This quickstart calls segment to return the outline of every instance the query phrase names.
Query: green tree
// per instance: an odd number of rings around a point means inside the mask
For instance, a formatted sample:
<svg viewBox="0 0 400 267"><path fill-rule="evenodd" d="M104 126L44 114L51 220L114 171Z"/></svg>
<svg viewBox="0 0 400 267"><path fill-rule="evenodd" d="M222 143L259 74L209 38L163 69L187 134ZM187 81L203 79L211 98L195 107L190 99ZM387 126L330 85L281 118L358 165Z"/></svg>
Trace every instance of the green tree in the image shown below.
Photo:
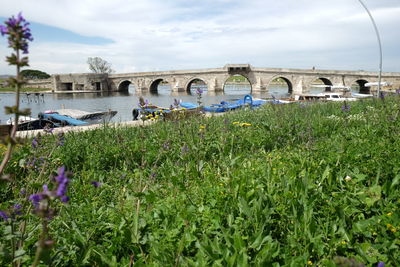
<svg viewBox="0 0 400 267"><path fill-rule="evenodd" d="M20 74L26 79L46 79L51 77L50 75L45 72L39 70L25 69L27 70L22 70Z"/></svg>

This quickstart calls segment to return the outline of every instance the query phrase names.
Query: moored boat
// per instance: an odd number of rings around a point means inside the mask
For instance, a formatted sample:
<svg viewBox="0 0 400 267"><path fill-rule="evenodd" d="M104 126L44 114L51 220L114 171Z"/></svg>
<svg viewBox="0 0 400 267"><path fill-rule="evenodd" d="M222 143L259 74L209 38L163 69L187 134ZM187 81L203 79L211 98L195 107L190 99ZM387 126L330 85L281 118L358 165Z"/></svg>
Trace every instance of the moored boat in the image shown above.
<svg viewBox="0 0 400 267"><path fill-rule="evenodd" d="M110 110L106 111L101 111L89 112L81 110L75 109L61 109L57 110L53 110L45 111L44 114L58 114L63 116L67 116L78 120L84 121L90 124L99 123L108 123L117 113L117 111Z"/></svg>

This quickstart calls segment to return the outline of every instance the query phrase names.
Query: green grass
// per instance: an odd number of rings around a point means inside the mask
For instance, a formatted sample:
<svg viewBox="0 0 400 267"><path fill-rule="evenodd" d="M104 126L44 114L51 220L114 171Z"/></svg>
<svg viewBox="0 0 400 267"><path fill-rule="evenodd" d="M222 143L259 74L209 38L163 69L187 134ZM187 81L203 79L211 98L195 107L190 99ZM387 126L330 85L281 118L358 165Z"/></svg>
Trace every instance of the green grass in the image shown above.
<svg viewBox="0 0 400 267"><path fill-rule="evenodd" d="M399 266L400 150L400 98L394 97L383 100L373 99L352 103L349 113L341 110L342 103L327 103L280 105L269 105L254 111L239 111L222 117L204 118L174 122L162 122L148 127L126 128L105 127L94 131L66 134L64 146L55 146L58 136L44 136L39 139L40 146L34 150L28 142L17 149L6 172L14 174L14 183L3 183L0 192L0 210L5 210L13 204L22 203L27 214L16 220L14 229L23 222L27 222L23 248L19 251L23 265L32 263L35 245L39 235L38 219L28 211L31 204L19 192L22 187L30 194L41 190L42 184L50 184L49 175L63 164L74 174L68 193L71 198L67 206L57 202L58 214L50 221L51 237L56 242L51 252L51 263L56 266L127 266L134 265L167 266L334 266L336 262L352 259L370 266L382 260L388 266ZM10 263L7 254L11 241L9 224L2 222L0 226L0 264ZM95 188L91 181L101 182L102 186ZM15 239L21 239L17 230L14 230ZM35 164L26 164L36 158Z"/></svg>

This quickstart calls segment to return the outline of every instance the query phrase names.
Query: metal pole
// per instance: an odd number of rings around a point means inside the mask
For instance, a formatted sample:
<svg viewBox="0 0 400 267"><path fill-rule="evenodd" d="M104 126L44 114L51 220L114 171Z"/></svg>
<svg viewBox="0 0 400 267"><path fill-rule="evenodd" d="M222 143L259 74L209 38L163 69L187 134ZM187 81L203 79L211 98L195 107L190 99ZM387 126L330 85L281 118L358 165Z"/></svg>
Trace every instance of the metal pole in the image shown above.
<svg viewBox="0 0 400 267"><path fill-rule="evenodd" d="M367 7L362 1L363 0L358 0L365 9L367 12L371 20L375 30L379 46L379 54L380 58L379 67L378 84L377 91L377 97L381 96L380 95L381 78L382 68L382 50L380 36L375 22L370 12Z"/></svg>

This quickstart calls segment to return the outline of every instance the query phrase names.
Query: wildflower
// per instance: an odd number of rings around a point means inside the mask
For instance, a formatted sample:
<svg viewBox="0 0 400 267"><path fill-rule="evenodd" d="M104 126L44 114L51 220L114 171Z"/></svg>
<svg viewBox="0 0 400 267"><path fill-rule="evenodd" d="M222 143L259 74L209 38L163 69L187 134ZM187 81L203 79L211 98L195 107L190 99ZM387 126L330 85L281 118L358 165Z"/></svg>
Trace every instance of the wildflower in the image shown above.
<svg viewBox="0 0 400 267"><path fill-rule="evenodd" d="M189 151L189 147L185 144L181 149L182 154L188 153Z"/></svg>
<svg viewBox="0 0 400 267"><path fill-rule="evenodd" d="M65 167L63 166L58 169L58 175L55 179L58 183L57 192L56 190L56 195L58 198L59 196L63 203L64 202L68 201L68 199L64 197L67 191L67 188L69 181L65 172Z"/></svg>
<svg viewBox="0 0 400 267"><path fill-rule="evenodd" d="M170 145L170 141L166 141L162 146L164 150L169 150L171 148Z"/></svg>
<svg viewBox="0 0 400 267"><path fill-rule="evenodd" d="M16 215L21 215L21 213L22 205L18 204L16 204L11 208L13 209L13 213Z"/></svg>
<svg viewBox="0 0 400 267"><path fill-rule="evenodd" d="M347 242L343 240L341 243L341 245L346 245L347 243Z"/></svg>
<svg viewBox="0 0 400 267"><path fill-rule="evenodd" d="M346 176L345 179L346 182L349 182L353 179L349 176Z"/></svg>
<svg viewBox="0 0 400 267"><path fill-rule="evenodd" d="M231 124L235 125L240 124L238 123L240 122L236 121Z"/></svg>
<svg viewBox="0 0 400 267"><path fill-rule="evenodd" d="M40 201L44 199L44 194L42 193L36 193L38 194L34 194L30 195L28 199L31 201L35 208L38 208L39 206Z"/></svg>
<svg viewBox="0 0 400 267"><path fill-rule="evenodd" d="M32 146L32 148L37 148L38 146L38 141L36 137L34 138L33 139L31 144Z"/></svg>
<svg viewBox="0 0 400 267"><path fill-rule="evenodd" d="M351 111L350 110L350 105L347 105L346 101L343 106L341 108L343 112Z"/></svg>
<svg viewBox="0 0 400 267"><path fill-rule="evenodd" d="M69 184L68 174L65 170L64 165L58 169L58 174L53 180L57 183L55 190L50 191L46 183L43 186L43 191L35 194L30 195L28 199L30 200L36 209L35 212L40 213L41 209L40 208L40 203L46 199L50 199L59 198L61 202L65 203L69 201L69 197L67 195L66 197L68 182ZM46 215L41 216L49 218L52 214L51 210L48 209L42 212Z"/></svg>
<svg viewBox="0 0 400 267"><path fill-rule="evenodd" d="M54 128L50 127L49 124L46 124L44 128L43 127L44 132L49 133L47 134L52 134L54 130Z"/></svg>
<svg viewBox="0 0 400 267"><path fill-rule="evenodd" d="M385 215L389 216L392 216L393 214L394 213L390 212Z"/></svg>
<svg viewBox="0 0 400 267"><path fill-rule="evenodd" d="M8 35L8 41L9 47L13 48L16 50L22 50L24 54L28 54L28 41L33 41L33 38L31 34L29 26L30 24L24 18L20 12L15 19L14 15L3 23L6 25L0 25L0 32L2 36Z"/></svg>
<svg viewBox="0 0 400 267"><path fill-rule="evenodd" d="M91 184L96 188L100 187L101 185L101 183L96 181L92 181Z"/></svg>
<svg viewBox="0 0 400 267"><path fill-rule="evenodd" d="M378 262L377 267L384 267L385 265L385 263L383 262Z"/></svg>
<svg viewBox="0 0 400 267"><path fill-rule="evenodd" d="M59 132L61 133L58 133L58 140L57 145L59 146L63 146L65 143L65 137L63 132Z"/></svg>
<svg viewBox="0 0 400 267"><path fill-rule="evenodd" d="M311 260L310 259L307 263L308 265L312 265L313 264Z"/></svg>
<svg viewBox="0 0 400 267"><path fill-rule="evenodd" d="M241 123L240 126L243 127L248 127L252 125L249 123Z"/></svg>
<svg viewBox="0 0 400 267"><path fill-rule="evenodd" d="M199 128L201 130L203 130L207 127L204 125L200 125Z"/></svg>
<svg viewBox="0 0 400 267"><path fill-rule="evenodd" d="M7 221L9 218L5 211L0 210L0 217L3 218L4 221Z"/></svg>
<svg viewBox="0 0 400 267"><path fill-rule="evenodd" d="M174 99L173 106L173 108L177 108L175 109L179 108L180 104L181 101L177 99Z"/></svg>

